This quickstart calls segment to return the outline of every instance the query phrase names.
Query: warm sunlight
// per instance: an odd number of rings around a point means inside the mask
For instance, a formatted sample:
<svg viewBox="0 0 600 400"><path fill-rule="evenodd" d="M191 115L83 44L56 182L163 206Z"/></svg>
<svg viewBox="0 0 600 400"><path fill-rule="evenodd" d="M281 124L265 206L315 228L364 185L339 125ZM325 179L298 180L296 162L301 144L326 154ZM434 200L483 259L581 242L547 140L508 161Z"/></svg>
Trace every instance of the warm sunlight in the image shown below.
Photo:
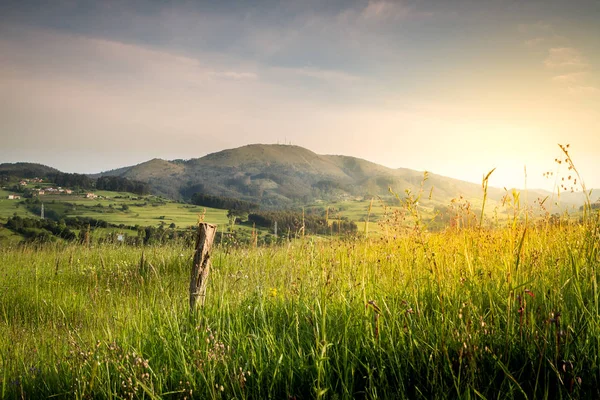
<svg viewBox="0 0 600 400"><path fill-rule="evenodd" d="M356 1L327 6L289 2L251 5L160 4L102 3L77 6L61 3L41 10L26 2L1 8L0 46L1 60L0 158L5 162L36 161L70 172L95 173L159 158L167 160L197 158L211 152L253 143L293 143L319 153L355 156L393 168L425 170L477 183L481 174L497 166L494 185L523 187L522 165L529 165L528 186L551 189L540 176L554 160L557 143L572 143L581 170L592 187L600 187L596 161L600 147L600 85L597 24L598 4L592 1L571 8L556 1L551 8L541 1L503 7L501 3Z"/></svg>
<svg viewBox="0 0 600 400"><path fill-rule="evenodd" d="M600 399L600 0L59 0L0 0L0 399L284 399Z"/></svg>

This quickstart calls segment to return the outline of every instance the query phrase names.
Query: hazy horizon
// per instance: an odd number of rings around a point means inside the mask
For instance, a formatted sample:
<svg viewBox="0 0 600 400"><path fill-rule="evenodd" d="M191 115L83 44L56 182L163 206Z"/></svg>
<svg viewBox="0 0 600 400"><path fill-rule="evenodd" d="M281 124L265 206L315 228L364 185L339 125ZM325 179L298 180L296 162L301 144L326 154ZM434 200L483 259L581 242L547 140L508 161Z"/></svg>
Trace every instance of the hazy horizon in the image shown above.
<svg viewBox="0 0 600 400"><path fill-rule="evenodd" d="M188 159L253 143L291 143L321 154L339 154L361 158L392 168L410 168L477 183L490 169L497 168L490 180L490 186L524 188L527 167L527 187L552 190L555 180L542 177L543 172L567 173L564 163L559 171L553 160L562 155L556 143L569 144L573 159L588 188L600 186L600 52L600 0L582 0L575 4L558 1L513 2L452 0L448 1L261 1L250 4L226 1L218 2L81 1L73 0L48 5L34 1L2 2L0 12L0 162L35 161L67 172L94 173L136 164L152 159Z"/></svg>

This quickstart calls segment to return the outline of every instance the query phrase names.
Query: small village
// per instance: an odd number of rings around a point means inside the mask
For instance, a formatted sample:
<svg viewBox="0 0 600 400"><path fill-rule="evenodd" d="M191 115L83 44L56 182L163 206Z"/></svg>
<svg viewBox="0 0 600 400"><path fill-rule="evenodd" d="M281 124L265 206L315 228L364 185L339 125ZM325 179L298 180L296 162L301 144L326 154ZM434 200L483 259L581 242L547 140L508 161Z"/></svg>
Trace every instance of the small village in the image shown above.
<svg viewBox="0 0 600 400"><path fill-rule="evenodd" d="M16 187L10 187L4 186L0 189L16 192L18 188L18 193L9 193L6 198L9 200L19 200L23 197L32 197L54 195L80 195L87 199L96 199L101 197L92 192L77 192L72 189L60 187L46 186L48 183L41 178L21 179Z"/></svg>

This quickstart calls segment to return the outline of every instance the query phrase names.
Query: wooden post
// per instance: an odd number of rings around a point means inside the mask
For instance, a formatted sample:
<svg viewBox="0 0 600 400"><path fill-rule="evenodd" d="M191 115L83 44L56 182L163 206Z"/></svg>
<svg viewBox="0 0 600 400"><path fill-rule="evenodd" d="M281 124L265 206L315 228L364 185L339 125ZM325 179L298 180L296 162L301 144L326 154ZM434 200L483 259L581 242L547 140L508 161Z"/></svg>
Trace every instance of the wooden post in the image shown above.
<svg viewBox="0 0 600 400"><path fill-rule="evenodd" d="M206 290L211 264L210 255L214 238L216 233L217 226L212 224L204 223L200 223L198 229L198 234L193 261L190 285L190 308L193 312L199 305L204 306Z"/></svg>

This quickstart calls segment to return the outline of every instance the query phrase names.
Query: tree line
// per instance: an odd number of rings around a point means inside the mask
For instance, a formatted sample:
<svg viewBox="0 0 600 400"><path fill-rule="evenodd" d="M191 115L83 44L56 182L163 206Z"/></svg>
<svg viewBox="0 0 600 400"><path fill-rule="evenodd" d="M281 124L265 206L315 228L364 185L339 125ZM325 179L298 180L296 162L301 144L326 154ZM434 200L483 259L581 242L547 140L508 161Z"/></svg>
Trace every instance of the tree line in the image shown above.
<svg viewBox="0 0 600 400"><path fill-rule="evenodd" d="M126 178L115 176L105 176L99 177L96 181L96 190L102 190L124 192L129 192L134 193L140 195L146 195L150 193L150 186L148 183L134 180L130 180Z"/></svg>
<svg viewBox="0 0 600 400"><path fill-rule="evenodd" d="M250 212L259 209L259 205L251 202L238 199L220 196L217 196L199 193L194 193L191 198L191 202L196 205L213 208L229 210L234 210L238 212Z"/></svg>
<svg viewBox="0 0 600 400"><path fill-rule="evenodd" d="M56 185L62 187L74 188L87 189L92 189L94 186L95 180L91 178L86 175L74 173L69 173L58 172L54 173L50 173L45 178L52 182Z"/></svg>
<svg viewBox="0 0 600 400"><path fill-rule="evenodd" d="M59 238L69 241L83 243L90 242L90 233L97 228L122 228L124 243L131 245L146 245L163 244L173 240L182 239L192 244L195 236L195 229L177 230L172 227L161 226L157 227L151 226L130 226L110 224L106 221L88 217L71 217L58 220L11 216L3 226L23 236L26 242L46 243L54 241ZM105 237L97 239L101 242L117 243L118 232L109 232ZM128 235L125 231L136 232Z"/></svg>
<svg viewBox="0 0 600 400"><path fill-rule="evenodd" d="M145 182L138 181L116 176L105 176L95 179L83 174L58 172L50 172L41 177L51 182L57 186L85 190L103 190L123 192L129 192L140 195L145 195L150 194L150 185ZM30 177L24 175L23 177ZM31 175L30 173L25 175ZM20 189L18 186L16 189Z"/></svg>
<svg viewBox="0 0 600 400"><path fill-rule="evenodd" d="M69 241L77 239L77 235L67 227L66 223L59 223L51 219L23 218L19 216L15 216L8 219L5 227L24 236L27 241L46 242L54 241L54 237L59 237Z"/></svg>
<svg viewBox="0 0 600 400"><path fill-rule="evenodd" d="M589 205L589 206L591 209L592 210L596 210L600 209L600 200L596 202ZM585 209L585 206L580 206L579 210L582 211Z"/></svg>
<svg viewBox="0 0 600 400"><path fill-rule="evenodd" d="M319 234L324 235L341 233L346 234L356 233L358 228L355 222L343 219L334 222L330 225L325 217L316 215L304 215L300 212L294 211L263 211L261 212L248 213L248 223L261 227L274 229L275 223L277 223L278 234L284 235L289 233L294 235L300 233L303 229L305 234Z"/></svg>

